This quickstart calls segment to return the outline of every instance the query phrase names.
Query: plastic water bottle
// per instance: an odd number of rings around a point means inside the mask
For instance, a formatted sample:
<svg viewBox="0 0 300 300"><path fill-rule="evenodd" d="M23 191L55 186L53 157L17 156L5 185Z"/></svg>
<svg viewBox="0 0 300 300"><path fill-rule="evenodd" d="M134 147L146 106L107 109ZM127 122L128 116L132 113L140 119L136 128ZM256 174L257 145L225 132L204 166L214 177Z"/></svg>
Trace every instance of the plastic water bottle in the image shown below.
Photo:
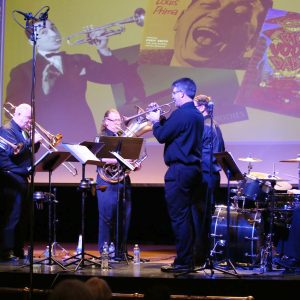
<svg viewBox="0 0 300 300"><path fill-rule="evenodd" d="M82 235L79 235L78 244L76 249L76 253L79 254L82 252Z"/></svg>
<svg viewBox="0 0 300 300"><path fill-rule="evenodd" d="M101 269L104 270L108 270L109 268L109 258L108 245L106 241L103 246L103 249L101 257Z"/></svg>
<svg viewBox="0 0 300 300"><path fill-rule="evenodd" d="M109 254L109 258L113 260L115 257L115 246L113 242L111 242L109 247L108 250Z"/></svg>
<svg viewBox="0 0 300 300"><path fill-rule="evenodd" d="M49 246L46 246L46 249L44 253L44 256L48 258L49 256Z"/></svg>
<svg viewBox="0 0 300 300"><path fill-rule="evenodd" d="M134 246L133 253L133 260L134 264L140 264L140 249L138 245L139 244L135 244Z"/></svg>

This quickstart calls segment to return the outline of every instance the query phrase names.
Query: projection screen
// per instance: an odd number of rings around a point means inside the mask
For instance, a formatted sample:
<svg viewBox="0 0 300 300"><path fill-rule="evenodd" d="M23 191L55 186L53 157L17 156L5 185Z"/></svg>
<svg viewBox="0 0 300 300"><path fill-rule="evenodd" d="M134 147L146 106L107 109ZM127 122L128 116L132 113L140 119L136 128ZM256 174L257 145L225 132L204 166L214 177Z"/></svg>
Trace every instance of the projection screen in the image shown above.
<svg viewBox="0 0 300 300"><path fill-rule="evenodd" d="M25 33L24 13L38 16L49 6L48 17L55 25L61 34L61 65L51 75L51 83L44 85L47 64L37 48L35 74L35 93L36 121L53 134L63 134L63 142L76 144L85 141L93 141L100 129L102 119L106 110L113 107L118 109L122 115L129 117L137 114L137 106L146 109L148 104L154 101L162 105L171 101L170 83L181 77L190 77L197 83L198 93L209 95L214 103L214 116L223 131L227 151L231 152L242 172L247 172L250 164L238 159L248 157L259 158L262 162L252 163L252 171L276 175L294 184L299 182L299 164L282 162L280 160L295 159L300 152L299 130L300 126L300 2L292 0L278 0L244 1L232 11L221 8L232 1L188 0L90 0L86 2L79 0L24 1L6 0L3 71L3 92L2 105L10 101L14 106L24 102L31 103L33 70L32 64L33 48ZM143 162L141 170L131 173L132 182L139 184L161 184L166 170L163 160L163 148L149 132L142 136L144 140L141 155L146 152L148 156ZM93 27L106 32L112 56L106 57L98 53L94 44L86 42ZM81 163L75 163L80 173L74 177L62 165L52 173L52 181L59 183L78 183L81 178ZM36 182L47 182L49 174L39 171L35 176ZM86 176L96 178L95 166L86 166ZM2 118L4 123L9 117L3 111ZM226 183L226 176L222 173L222 183ZM36 159L47 151L42 149Z"/></svg>

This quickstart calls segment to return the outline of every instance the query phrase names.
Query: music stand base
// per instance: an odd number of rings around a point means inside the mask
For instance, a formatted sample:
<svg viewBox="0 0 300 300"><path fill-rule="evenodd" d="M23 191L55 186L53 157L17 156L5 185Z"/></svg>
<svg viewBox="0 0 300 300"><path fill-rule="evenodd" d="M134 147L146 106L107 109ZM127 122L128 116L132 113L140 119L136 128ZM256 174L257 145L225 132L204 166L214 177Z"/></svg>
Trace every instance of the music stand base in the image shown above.
<svg viewBox="0 0 300 300"><path fill-rule="evenodd" d="M76 268L75 266L75 271L79 269L80 266L84 267L85 266L93 266L91 265L100 266L101 268L101 263L96 262L96 260L99 260L99 257L93 255L85 252L83 253L79 253L64 260L62 261L66 262L73 259L75 260L67 264L65 264L65 266L69 266L75 264L77 264ZM89 262L89 265L85 265L85 262ZM85 258L88 257L90 258Z"/></svg>

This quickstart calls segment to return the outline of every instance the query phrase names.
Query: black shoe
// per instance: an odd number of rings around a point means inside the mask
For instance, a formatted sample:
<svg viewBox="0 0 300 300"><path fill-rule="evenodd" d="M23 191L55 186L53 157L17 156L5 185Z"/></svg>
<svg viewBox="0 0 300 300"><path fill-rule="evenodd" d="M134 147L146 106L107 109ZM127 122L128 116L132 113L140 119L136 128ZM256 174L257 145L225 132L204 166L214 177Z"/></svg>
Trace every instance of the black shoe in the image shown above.
<svg viewBox="0 0 300 300"><path fill-rule="evenodd" d="M25 259L24 249L22 248L18 249L16 249L12 252L14 253L12 254L20 259Z"/></svg>
<svg viewBox="0 0 300 300"><path fill-rule="evenodd" d="M295 259L296 258L285 257L281 257L283 258L276 258L272 261L279 266L280 266L286 269L295 269L300 266L300 261Z"/></svg>
<svg viewBox="0 0 300 300"><path fill-rule="evenodd" d="M165 265L161 267L161 271L163 272L172 273L184 272L188 272L193 270L193 267L192 267L188 265L181 265L175 264L171 264L169 265Z"/></svg>

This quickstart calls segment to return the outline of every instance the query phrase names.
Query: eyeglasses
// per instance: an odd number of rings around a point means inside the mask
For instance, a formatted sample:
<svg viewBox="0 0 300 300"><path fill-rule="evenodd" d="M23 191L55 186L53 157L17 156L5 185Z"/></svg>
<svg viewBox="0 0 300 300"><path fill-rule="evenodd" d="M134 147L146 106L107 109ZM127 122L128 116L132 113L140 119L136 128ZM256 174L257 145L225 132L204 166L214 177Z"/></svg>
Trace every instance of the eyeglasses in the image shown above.
<svg viewBox="0 0 300 300"><path fill-rule="evenodd" d="M105 118L108 120L112 122L122 122L122 120L120 119L115 119Z"/></svg>

